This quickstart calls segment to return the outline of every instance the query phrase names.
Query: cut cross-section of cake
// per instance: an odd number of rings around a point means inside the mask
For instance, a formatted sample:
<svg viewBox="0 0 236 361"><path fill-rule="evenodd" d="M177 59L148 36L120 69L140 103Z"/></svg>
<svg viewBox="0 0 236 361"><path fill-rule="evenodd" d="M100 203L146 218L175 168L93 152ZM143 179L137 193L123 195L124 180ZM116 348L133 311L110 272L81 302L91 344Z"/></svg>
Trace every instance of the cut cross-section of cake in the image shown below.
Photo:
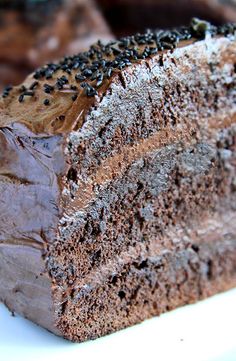
<svg viewBox="0 0 236 361"><path fill-rule="evenodd" d="M49 64L28 77L23 85L6 90L0 101L0 298L9 308L53 332L74 341L82 341L110 333L182 305L188 304L236 286L236 47L235 24L216 27L206 22L194 19L190 26L168 31L152 31L123 38L104 46L100 41L86 52L65 58L56 64Z"/></svg>

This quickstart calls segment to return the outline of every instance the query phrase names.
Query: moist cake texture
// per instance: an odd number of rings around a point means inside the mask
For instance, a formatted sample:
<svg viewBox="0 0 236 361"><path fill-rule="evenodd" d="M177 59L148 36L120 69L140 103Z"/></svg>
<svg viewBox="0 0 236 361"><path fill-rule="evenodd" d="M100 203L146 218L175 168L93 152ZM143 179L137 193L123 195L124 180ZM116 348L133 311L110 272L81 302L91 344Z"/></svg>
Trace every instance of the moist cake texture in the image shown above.
<svg viewBox="0 0 236 361"><path fill-rule="evenodd" d="M236 286L236 215L235 211L236 121L236 26L232 24L217 27L194 18L190 26L167 31L157 30L122 38L106 45L98 42L86 52L64 58L56 64L50 63L29 76L21 86L6 89L0 101L0 299L12 310L59 335L74 341L93 339L134 324L153 316Z"/></svg>

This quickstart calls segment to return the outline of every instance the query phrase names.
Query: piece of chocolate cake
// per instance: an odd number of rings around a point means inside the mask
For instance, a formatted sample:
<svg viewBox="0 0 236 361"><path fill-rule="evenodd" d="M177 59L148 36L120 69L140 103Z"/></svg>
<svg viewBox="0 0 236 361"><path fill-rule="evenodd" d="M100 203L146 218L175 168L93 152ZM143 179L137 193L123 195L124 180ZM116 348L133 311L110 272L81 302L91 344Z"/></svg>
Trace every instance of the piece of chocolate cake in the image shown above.
<svg viewBox="0 0 236 361"><path fill-rule="evenodd" d="M0 101L0 298L10 310L18 313L57 334L74 341L93 339L134 324L152 316L201 299L236 286L236 49L236 25L214 26L194 18L190 27L132 35L106 45L99 42L83 53L65 58L58 63L45 66L26 79L22 86L6 89Z"/></svg>
<svg viewBox="0 0 236 361"><path fill-rule="evenodd" d="M18 84L23 81L26 75L37 67L47 62L57 59L66 54L70 55L84 50L99 38L108 40L112 38L109 28L95 4L92 0L16 0L11 1L5 0L0 0L0 74L5 73L4 77L1 77L0 84ZM11 70L5 72L6 68Z"/></svg>

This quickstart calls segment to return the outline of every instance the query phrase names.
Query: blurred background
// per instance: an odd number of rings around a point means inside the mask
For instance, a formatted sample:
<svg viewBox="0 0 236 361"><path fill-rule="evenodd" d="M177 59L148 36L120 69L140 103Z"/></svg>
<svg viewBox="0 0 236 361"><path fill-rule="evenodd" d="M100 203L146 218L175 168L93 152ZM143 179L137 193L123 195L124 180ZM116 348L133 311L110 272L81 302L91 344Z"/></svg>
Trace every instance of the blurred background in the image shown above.
<svg viewBox="0 0 236 361"><path fill-rule="evenodd" d="M148 28L154 29L171 27L181 25L187 25L192 17L198 17L219 24L231 21L236 21L236 0L0 0L0 89L9 84L18 84L23 81L26 75L45 63L56 60L65 55L71 55L86 50L88 46L100 39L105 42L116 37L143 31Z"/></svg>

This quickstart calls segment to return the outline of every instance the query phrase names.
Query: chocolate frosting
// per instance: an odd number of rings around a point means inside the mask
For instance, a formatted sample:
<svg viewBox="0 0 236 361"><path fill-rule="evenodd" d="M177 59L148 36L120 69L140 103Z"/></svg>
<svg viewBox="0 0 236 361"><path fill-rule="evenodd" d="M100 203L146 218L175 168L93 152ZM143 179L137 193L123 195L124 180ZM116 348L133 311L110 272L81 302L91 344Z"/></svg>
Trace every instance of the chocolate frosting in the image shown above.
<svg viewBox="0 0 236 361"><path fill-rule="evenodd" d="M58 135L52 136L38 136L34 134L21 124L14 123L7 127L0 127L0 210L0 300L6 304L8 308L28 318L58 334L60 332L55 328L54 312L51 294L51 281L45 268L45 264L42 256L46 251L49 243L55 241L59 216L61 212L59 208L60 190L60 178L65 172L66 165L62 145L62 137Z"/></svg>
<svg viewBox="0 0 236 361"><path fill-rule="evenodd" d="M45 270L44 260L42 258L41 251L26 245L4 245L0 243L0 301L4 303L11 311L20 314L29 319L34 321L39 325L45 327L56 334L60 334L59 330L55 327L54 310L51 294L51 281Z"/></svg>
<svg viewBox="0 0 236 361"><path fill-rule="evenodd" d="M61 136L43 137L38 137L31 133L25 127L18 125L7 126L0 129L0 187L1 191L0 204L0 244L16 244L27 245L39 249L46 249L45 242L52 242L55 238L56 227L60 211L58 208L60 192L58 179L65 171L65 161L63 155ZM13 202L12 206L9 206L12 198Z"/></svg>
<svg viewBox="0 0 236 361"><path fill-rule="evenodd" d="M0 126L4 127L16 122L23 124L36 134L44 134L51 135L68 133L81 127L88 112L95 107L102 99L105 93L109 91L110 84L122 83L122 79L129 78L129 72L132 64L139 64L150 63L149 67L163 62L163 56L176 46L180 49L206 37L218 37L220 41L209 41L208 46L216 49L222 40L222 46L224 41L224 34L232 37L235 31L235 25L230 24L222 27L214 27L208 23L197 19L193 19L191 26L167 32L160 31L138 34L104 45L100 42L90 48L88 52L80 53L72 57L67 57L55 64L50 64L40 69L26 79L23 85L6 92L0 100ZM233 58L229 48L228 55ZM227 59L230 61L235 59Z"/></svg>

